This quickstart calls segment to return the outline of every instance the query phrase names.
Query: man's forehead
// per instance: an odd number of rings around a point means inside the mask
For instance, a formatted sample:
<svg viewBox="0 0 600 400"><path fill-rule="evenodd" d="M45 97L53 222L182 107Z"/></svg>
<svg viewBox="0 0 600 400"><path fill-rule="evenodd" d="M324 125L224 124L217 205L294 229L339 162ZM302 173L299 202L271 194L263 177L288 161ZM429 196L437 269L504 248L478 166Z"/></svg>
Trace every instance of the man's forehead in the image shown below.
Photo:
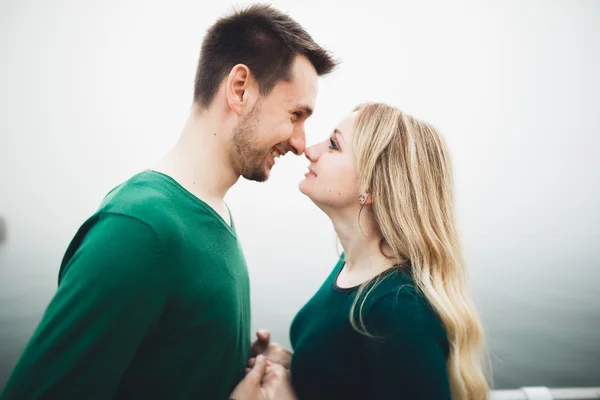
<svg viewBox="0 0 600 400"><path fill-rule="evenodd" d="M293 88L294 94L297 98L297 101L304 103L308 103L313 109L318 87L318 75L312 63L304 56L297 56L294 60L291 70L291 85Z"/></svg>
<svg viewBox="0 0 600 400"><path fill-rule="evenodd" d="M297 108L301 110L312 111L315 105L317 89L316 91L316 85L311 87L306 85L300 85L296 82L292 81L287 82L285 81L281 81L272 89L272 100L276 102L281 102L285 103L286 107Z"/></svg>
<svg viewBox="0 0 600 400"><path fill-rule="evenodd" d="M310 79L295 79L287 84L285 90L287 99L291 106L298 108L306 108L312 110L314 109L318 87L318 80L316 77L314 81Z"/></svg>
<svg viewBox="0 0 600 400"><path fill-rule="evenodd" d="M290 76L290 80L282 80L277 83L272 91L275 97L279 98L279 101L283 100L288 107L299 108L304 108L311 111L314 109L318 87L318 76L314 67L304 56L298 56L295 60L291 67Z"/></svg>

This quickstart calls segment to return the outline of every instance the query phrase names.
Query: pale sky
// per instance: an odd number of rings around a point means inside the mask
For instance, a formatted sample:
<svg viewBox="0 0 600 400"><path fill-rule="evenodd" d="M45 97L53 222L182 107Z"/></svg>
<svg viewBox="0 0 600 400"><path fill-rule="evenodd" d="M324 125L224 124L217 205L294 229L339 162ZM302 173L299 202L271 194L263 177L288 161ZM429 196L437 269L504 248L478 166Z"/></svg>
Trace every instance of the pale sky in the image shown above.
<svg viewBox="0 0 600 400"><path fill-rule="evenodd" d="M498 290L501 281L523 296L546 275L545 293L591 291L600 258L600 48L600 2L596 1L412 1L272 1L302 24L317 41L343 61L337 71L320 80L316 111L307 124L308 144L323 140L351 108L364 101L384 101L437 126L447 141L454 164L459 224L477 299ZM38 317L54 291L61 257L77 228L93 212L109 189L155 162L174 144L188 115L198 54L205 29L230 8L225 1L33 1L1 0L0 9L0 213L6 219L7 241L0 246L0 289L24 301ZM246 255L252 279L253 326L272 328L284 344L291 319L317 289L336 262L335 235L328 219L296 189L308 163L290 154L277 163L267 184L240 181L227 196ZM28 289L17 293L13 287L26 279ZM579 258L589 262L568 263Z"/></svg>

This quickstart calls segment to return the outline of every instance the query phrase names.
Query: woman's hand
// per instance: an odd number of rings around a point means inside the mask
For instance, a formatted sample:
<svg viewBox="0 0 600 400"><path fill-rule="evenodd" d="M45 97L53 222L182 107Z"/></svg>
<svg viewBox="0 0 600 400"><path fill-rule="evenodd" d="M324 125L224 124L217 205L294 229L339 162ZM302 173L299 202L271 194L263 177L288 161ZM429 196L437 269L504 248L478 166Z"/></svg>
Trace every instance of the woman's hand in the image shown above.
<svg viewBox="0 0 600 400"><path fill-rule="evenodd" d="M246 376L236 387L229 398L235 400L266 400L265 391L261 386L261 382L265 376L267 365L271 364L264 357L259 356L253 368L246 370Z"/></svg>
<svg viewBox="0 0 600 400"><path fill-rule="evenodd" d="M265 374L263 377L262 384L263 394L267 400L298 400L292 388L291 384L290 371L279 364L272 364L267 366Z"/></svg>

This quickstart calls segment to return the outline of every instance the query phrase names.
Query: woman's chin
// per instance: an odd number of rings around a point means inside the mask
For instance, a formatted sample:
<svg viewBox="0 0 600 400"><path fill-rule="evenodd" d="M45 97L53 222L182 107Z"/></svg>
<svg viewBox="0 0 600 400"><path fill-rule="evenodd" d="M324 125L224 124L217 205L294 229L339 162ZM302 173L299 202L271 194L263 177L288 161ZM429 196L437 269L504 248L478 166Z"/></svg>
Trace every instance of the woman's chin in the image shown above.
<svg viewBox="0 0 600 400"><path fill-rule="evenodd" d="M307 181L307 179L303 179L299 184L298 187L300 192L308 197L310 197L310 190L309 185Z"/></svg>
<svg viewBox="0 0 600 400"><path fill-rule="evenodd" d="M298 187L300 192L306 196L314 202L313 193L314 182L313 180L309 178L305 178L299 183Z"/></svg>

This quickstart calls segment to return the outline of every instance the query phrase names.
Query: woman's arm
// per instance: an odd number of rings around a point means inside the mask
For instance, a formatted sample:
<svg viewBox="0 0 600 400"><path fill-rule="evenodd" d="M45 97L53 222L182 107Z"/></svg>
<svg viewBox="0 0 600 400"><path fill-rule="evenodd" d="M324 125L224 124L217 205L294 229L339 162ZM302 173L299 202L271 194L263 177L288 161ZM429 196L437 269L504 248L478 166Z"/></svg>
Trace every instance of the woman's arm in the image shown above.
<svg viewBox="0 0 600 400"><path fill-rule="evenodd" d="M366 327L375 337L364 337L364 348L369 386L370 398L425 399L451 399L446 363L446 348L445 337L439 323L432 310L411 291L399 291L385 296L378 300L366 315Z"/></svg>

